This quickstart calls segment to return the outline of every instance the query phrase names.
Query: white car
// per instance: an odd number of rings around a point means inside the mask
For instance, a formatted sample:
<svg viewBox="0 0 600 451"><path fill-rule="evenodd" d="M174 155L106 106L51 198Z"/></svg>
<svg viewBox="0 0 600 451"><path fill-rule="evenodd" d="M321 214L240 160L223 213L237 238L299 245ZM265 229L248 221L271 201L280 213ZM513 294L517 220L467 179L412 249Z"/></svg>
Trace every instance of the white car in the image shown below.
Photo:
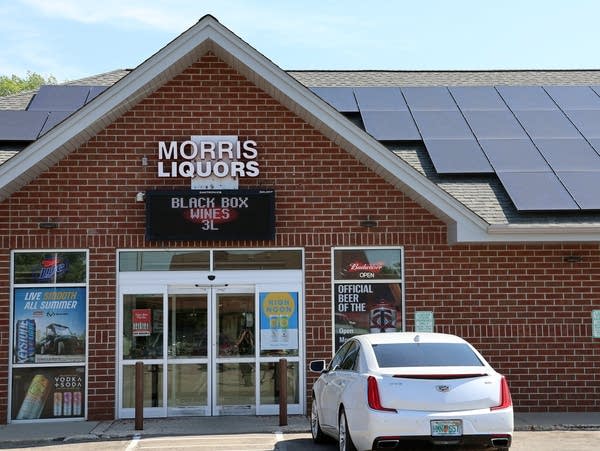
<svg viewBox="0 0 600 451"><path fill-rule="evenodd" d="M475 348L464 340L454 335L431 333L377 333L356 336L348 340L337 352L327 368L323 360L311 362L311 371L322 372L312 388L311 430L314 442L326 441L330 437L338 440L340 451L391 449L416 442L432 444L488 446L500 450L508 450L511 444L514 423L512 400L506 378L495 371Z"/></svg>

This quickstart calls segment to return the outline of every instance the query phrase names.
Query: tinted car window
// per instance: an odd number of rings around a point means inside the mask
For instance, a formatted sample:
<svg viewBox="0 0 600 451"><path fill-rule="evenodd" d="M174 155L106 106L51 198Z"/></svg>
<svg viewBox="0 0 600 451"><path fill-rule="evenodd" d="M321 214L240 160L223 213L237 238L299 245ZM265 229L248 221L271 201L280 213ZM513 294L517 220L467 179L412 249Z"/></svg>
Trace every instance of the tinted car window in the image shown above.
<svg viewBox="0 0 600 451"><path fill-rule="evenodd" d="M380 368L399 367L444 366L484 366L481 361L468 345L461 343L394 343L392 344L379 344L373 345L373 349Z"/></svg>
<svg viewBox="0 0 600 451"><path fill-rule="evenodd" d="M359 353L360 348L357 342L352 342L340 366L341 369L348 370L352 370L356 368L356 363Z"/></svg>
<svg viewBox="0 0 600 451"><path fill-rule="evenodd" d="M346 354L352 342L348 341L342 346L334 356L332 360L329 365L328 369L331 370L335 369L336 367L340 367L344 357Z"/></svg>

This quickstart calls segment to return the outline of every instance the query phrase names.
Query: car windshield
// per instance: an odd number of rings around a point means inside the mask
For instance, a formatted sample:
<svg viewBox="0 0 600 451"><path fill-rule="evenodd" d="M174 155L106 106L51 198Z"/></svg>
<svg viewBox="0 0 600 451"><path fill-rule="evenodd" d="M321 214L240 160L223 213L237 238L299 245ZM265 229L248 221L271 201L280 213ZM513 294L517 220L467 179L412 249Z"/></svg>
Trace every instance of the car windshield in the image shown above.
<svg viewBox="0 0 600 451"><path fill-rule="evenodd" d="M468 345L461 343L392 343L390 344L374 344L373 348L378 364L380 368L402 367L445 366L484 366L481 361Z"/></svg>

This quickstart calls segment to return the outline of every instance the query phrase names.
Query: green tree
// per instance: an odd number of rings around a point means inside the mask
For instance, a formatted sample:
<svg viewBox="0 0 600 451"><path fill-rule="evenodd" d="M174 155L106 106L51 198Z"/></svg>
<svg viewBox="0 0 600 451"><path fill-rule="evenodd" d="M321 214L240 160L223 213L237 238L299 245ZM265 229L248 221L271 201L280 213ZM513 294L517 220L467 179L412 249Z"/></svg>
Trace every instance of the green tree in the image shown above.
<svg viewBox="0 0 600 451"><path fill-rule="evenodd" d="M0 96L4 96L24 91L34 90L45 84L56 84L57 82L56 78L52 76L45 78L41 75L30 71L28 71L26 77L22 78L14 74L10 76L0 75Z"/></svg>

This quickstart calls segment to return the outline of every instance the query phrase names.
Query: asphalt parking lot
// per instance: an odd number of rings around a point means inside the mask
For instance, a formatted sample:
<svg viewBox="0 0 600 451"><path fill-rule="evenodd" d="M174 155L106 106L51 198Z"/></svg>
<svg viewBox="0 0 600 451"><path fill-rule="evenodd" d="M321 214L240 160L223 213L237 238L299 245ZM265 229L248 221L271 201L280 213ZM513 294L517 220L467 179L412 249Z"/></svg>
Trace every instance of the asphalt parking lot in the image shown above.
<svg viewBox="0 0 600 451"><path fill-rule="evenodd" d="M313 443L310 434L304 433L256 433L141 437L136 437L127 439L84 441L70 440L58 443L53 441L14 444L2 443L0 448L17 450L72 451L162 451L166 450L235 451L332 451L337 449L336 443L318 445ZM548 431L515 432L511 451L597 451L600 441L600 430ZM430 447L423 449L439 451L472 451L474 448L446 447Z"/></svg>

